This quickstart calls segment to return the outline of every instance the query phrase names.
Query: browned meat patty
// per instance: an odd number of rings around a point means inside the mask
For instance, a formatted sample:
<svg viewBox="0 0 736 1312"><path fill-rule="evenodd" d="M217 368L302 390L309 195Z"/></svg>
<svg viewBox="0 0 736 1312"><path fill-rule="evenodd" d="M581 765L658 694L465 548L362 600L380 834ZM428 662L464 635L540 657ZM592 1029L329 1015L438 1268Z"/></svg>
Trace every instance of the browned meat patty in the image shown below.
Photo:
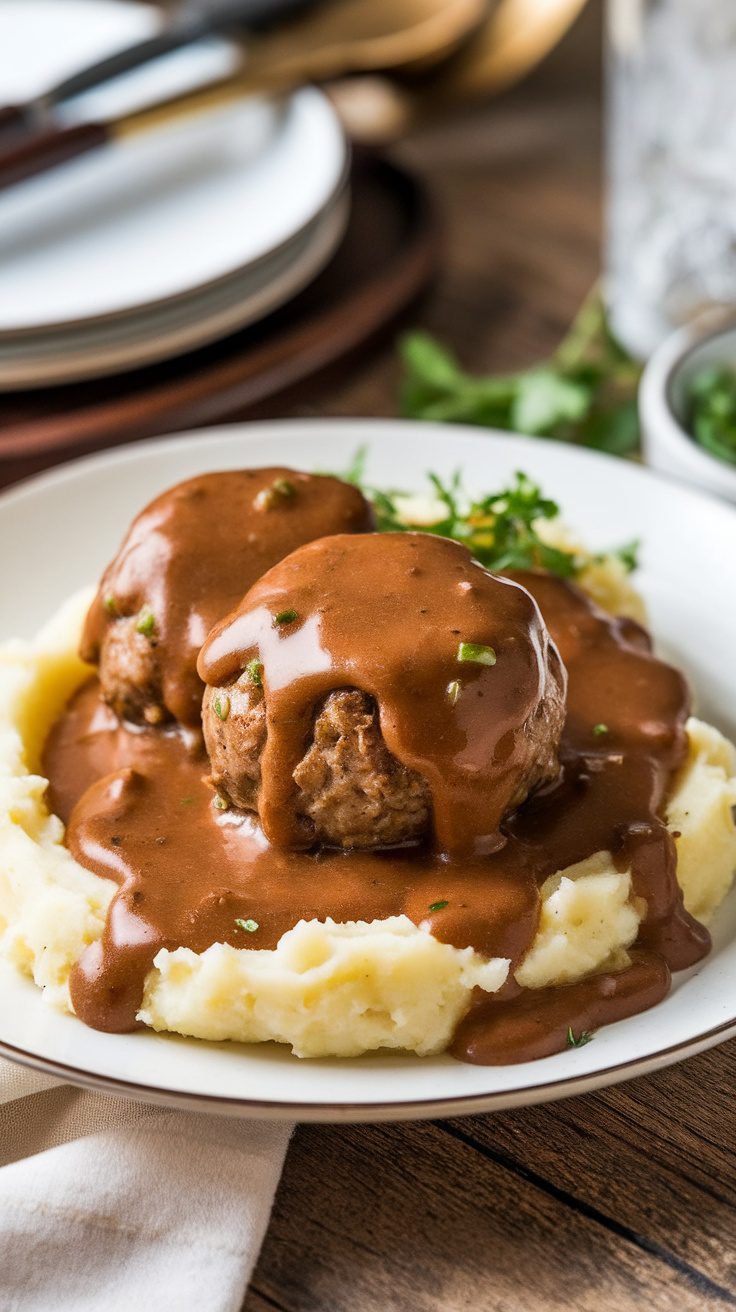
<svg viewBox="0 0 736 1312"><path fill-rule="evenodd" d="M159 725L170 717L162 704L162 680L159 648L155 639L136 630L137 620L135 616L122 616L109 626L99 652L99 677L103 697L119 717L135 723Z"/></svg>
<svg viewBox="0 0 736 1312"><path fill-rule="evenodd" d="M383 740L373 699L358 690L344 689L329 694L316 716L312 741L293 774L298 791L295 811L307 820L315 842L346 848L392 847L420 840L427 831L431 800L425 780L392 757ZM203 708L203 724L214 784L218 791L236 806L257 811L260 776L260 758L266 738L265 702L262 693L248 681L206 692Z"/></svg>
<svg viewBox="0 0 736 1312"><path fill-rule="evenodd" d="M343 847L388 847L431 838L446 854L485 854L505 843L502 822L532 791L559 774L558 748L565 714L566 672L530 592L483 569L460 543L423 533L356 534L333 535L300 547L261 578L204 642L197 667L206 685L202 718L215 786L237 807L257 811L266 836L277 847L296 848L318 842Z"/></svg>

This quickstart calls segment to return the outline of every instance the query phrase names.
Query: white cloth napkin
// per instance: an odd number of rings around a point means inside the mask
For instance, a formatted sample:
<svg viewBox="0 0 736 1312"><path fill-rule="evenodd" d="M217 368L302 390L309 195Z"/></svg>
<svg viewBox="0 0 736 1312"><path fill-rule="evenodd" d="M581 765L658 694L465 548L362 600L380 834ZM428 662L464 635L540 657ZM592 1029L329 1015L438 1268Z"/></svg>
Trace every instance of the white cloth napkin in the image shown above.
<svg viewBox="0 0 736 1312"><path fill-rule="evenodd" d="M162 1312L238 1312L265 1233L292 1126L165 1110L77 1089L0 1060L0 1308L6 1312L124 1312L147 1306Z"/></svg>

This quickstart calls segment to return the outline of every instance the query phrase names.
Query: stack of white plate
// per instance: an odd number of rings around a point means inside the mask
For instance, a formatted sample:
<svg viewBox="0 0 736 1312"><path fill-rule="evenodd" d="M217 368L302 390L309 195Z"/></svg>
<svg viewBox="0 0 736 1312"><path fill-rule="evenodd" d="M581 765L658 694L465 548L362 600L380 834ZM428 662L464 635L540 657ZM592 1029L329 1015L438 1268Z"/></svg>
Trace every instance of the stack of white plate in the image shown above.
<svg viewBox="0 0 736 1312"><path fill-rule="evenodd" d="M316 276L338 245L348 214L347 147L330 103L317 90L305 89L278 103L251 99L223 111L129 139L0 194L0 390L43 387L128 370L195 349L255 322L288 300ZM18 102L86 63L152 33L158 21L152 9L122 0L0 0L0 102ZM81 97L65 110L66 121L99 119L229 71L238 56L228 42L212 40L167 57L146 69Z"/></svg>

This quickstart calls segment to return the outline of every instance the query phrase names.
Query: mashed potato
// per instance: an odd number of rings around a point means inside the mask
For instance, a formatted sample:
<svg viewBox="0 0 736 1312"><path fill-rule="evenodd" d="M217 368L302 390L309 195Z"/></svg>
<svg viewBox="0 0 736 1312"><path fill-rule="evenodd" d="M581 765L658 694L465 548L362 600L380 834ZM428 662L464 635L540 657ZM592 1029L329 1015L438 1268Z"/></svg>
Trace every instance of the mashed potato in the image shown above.
<svg viewBox="0 0 736 1312"><path fill-rule="evenodd" d="M460 950L439 942L401 916L370 923L301 922L284 935L274 951L215 945L199 955L186 948L160 951L147 978L140 1019L151 1027L201 1038L287 1042L298 1056L353 1055L379 1048L398 1048L425 1054L444 1050L476 987L492 993L506 981L508 961L481 959L471 948ZM44 737L70 695L90 673L76 655L77 638L91 594L84 592L71 599L33 642L13 642L0 649L0 954L32 977L49 1003L70 1011L69 972L86 945L100 936L115 886L78 865L63 845L63 824L44 806L45 779L38 773ZM632 897L630 874L615 870L609 853L599 853L545 881L538 933L515 979L529 989L568 983L608 967L625 965L645 907ZM736 749L716 730L692 718L688 725L690 750L671 797L667 818L678 845L678 872L688 909L707 920L730 887L736 865ZM597 590L607 589L608 607L633 613L627 577L598 562Z"/></svg>

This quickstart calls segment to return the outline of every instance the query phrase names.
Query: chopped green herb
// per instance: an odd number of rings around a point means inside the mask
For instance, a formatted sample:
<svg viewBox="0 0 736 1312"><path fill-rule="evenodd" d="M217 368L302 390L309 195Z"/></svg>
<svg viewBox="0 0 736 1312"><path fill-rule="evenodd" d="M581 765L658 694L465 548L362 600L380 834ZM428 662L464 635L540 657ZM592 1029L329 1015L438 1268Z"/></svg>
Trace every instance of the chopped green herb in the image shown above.
<svg viewBox="0 0 736 1312"><path fill-rule="evenodd" d="M283 478L278 478L268 487L263 489L256 495L254 503L257 510L270 510L280 503L287 501L296 496L296 488L292 482Z"/></svg>
<svg viewBox="0 0 736 1312"><path fill-rule="evenodd" d="M253 919L248 919L236 918L234 923L237 927L246 932L253 933L259 929L259 924Z"/></svg>
<svg viewBox="0 0 736 1312"><path fill-rule="evenodd" d="M596 736L601 736L605 735L609 733L609 729L607 725L603 723L597 723L593 728L593 734Z"/></svg>
<svg viewBox="0 0 736 1312"><path fill-rule="evenodd" d="M484 567L495 572L538 568L563 578L574 578L588 562L575 549L549 545L544 539L543 523L557 518L560 510L556 502L544 496L540 488L525 473L517 472L509 486L474 498L463 490L460 472L444 480L432 472L428 474L432 500L444 508L443 518L433 518L432 524L411 522L402 514L401 503L409 494L398 489L388 491L360 482L363 493L372 503L378 532L427 532L461 542ZM628 570L636 567L636 543L630 543L620 550L606 553L597 559L618 555ZM358 459L341 477L353 481L357 469L362 479L363 464Z"/></svg>
<svg viewBox="0 0 736 1312"><path fill-rule="evenodd" d="M116 599L112 593L107 593L103 601L104 608L109 615L118 616L118 611Z"/></svg>
<svg viewBox="0 0 736 1312"><path fill-rule="evenodd" d="M691 380L688 389L686 423L695 441L712 455L727 463L736 464L736 368L720 365L700 369Z"/></svg>
<svg viewBox="0 0 736 1312"><path fill-rule="evenodd" d="M213 799L213 806L218 810L223 811L227 811L230 805L228 799L219 793L216 793Z"/></svg>
<svg viewBox="0 0 736 1312"><path fill-rule="evenodd" d="M214 698L212 704L215 712L219 719L223 722L227 720L230 710L230 698L228 694L224 693L217 693Z"/></svg>
<svg viewBox="0 0 736 1312"><path fill-rule="evenodd" d="M580 1035L576 1037L573 1032L571 1025L567 1031L567 1045L572 1048L578 1048L584 1046L592 1040L594 1036L591 1032L581 1031Z"/></svg>
<svg viewBox="0 0 736 1312"><path fill-rule="evenodd" d="M182 797L180 804L183 806L188 806L193 804L194 798L190 796Z"/></svg>
<svg viewBox="0 0 736 1312"><path fill-rule="evenodd" d="M600 563L612 559L618 560L629 574L633 572L639 567L639 553L641 544L638 538L610 551L596 554L594 560Z"/></svg>
<svg viewBox="0 0 736 1312"><path fill-rule="evenodd" d="M448 900L440 900L429 904L428 910L431 912L435 912L443 909L449 905Z"/></svg>
<svg viewBox="0 0 736 1312"><path fill-rule="evenodd" d="M366 445L361 445L356 451L349 466L341 476L342 480L359 487L365 482L365 471L367 462L368 448Z"/></svg>
<svg viewBox="0 0 736 1312"><path fill-rule="evenodd" d="M152 637L155 627L155 617L149 605L144 605L139 612L135 624L135 631L148 638Z"/></svg>
<svg viewBox="0 0 736 1312"><path fill-rule="evenodd" d="M452 680L447 687L447 697L450 704L454 706L457 702L461 692L461 682L458 680Z"/></svg>
<svg viewBox="0 0 736 1312"><path fill-rule="evenodd" d="M425 333L416 332L405 338L401 345L404 373L400 400L403 413L411 418L476 425L562 439L622 456L637 449L639 437L635 395L642 368L612 336L601 297L596 289L586 300L567 335L551 359L517 373L479 377L467 373L443 346ZM734 379L734 418L736 424L736 375ZM736 426L734 452L736 458Z"/></svg>
<svg viewBox="0 0 736 1312"><path fill-rule="evenodd" d="M273 618L273 622L275 626L287 625L295 621L298 617L296 610L292 609L286 609L276 613Z"/></svg>
<svg viewBox="0 0 736 1312"><path fill-rule="evenodd" d="M263 664L258 658L254 658L248 662L245 668L245 672L252 683L258 688L262 688L263 684Z"/></svg>
<svg viewBox="0 0 736 1312"><path fill-rule="evenodd" d="M494 666L496 662L496 654L492 646L481 644L462 642L458 645L457 658L459 662L480 664L486 666Z"/></svg>

